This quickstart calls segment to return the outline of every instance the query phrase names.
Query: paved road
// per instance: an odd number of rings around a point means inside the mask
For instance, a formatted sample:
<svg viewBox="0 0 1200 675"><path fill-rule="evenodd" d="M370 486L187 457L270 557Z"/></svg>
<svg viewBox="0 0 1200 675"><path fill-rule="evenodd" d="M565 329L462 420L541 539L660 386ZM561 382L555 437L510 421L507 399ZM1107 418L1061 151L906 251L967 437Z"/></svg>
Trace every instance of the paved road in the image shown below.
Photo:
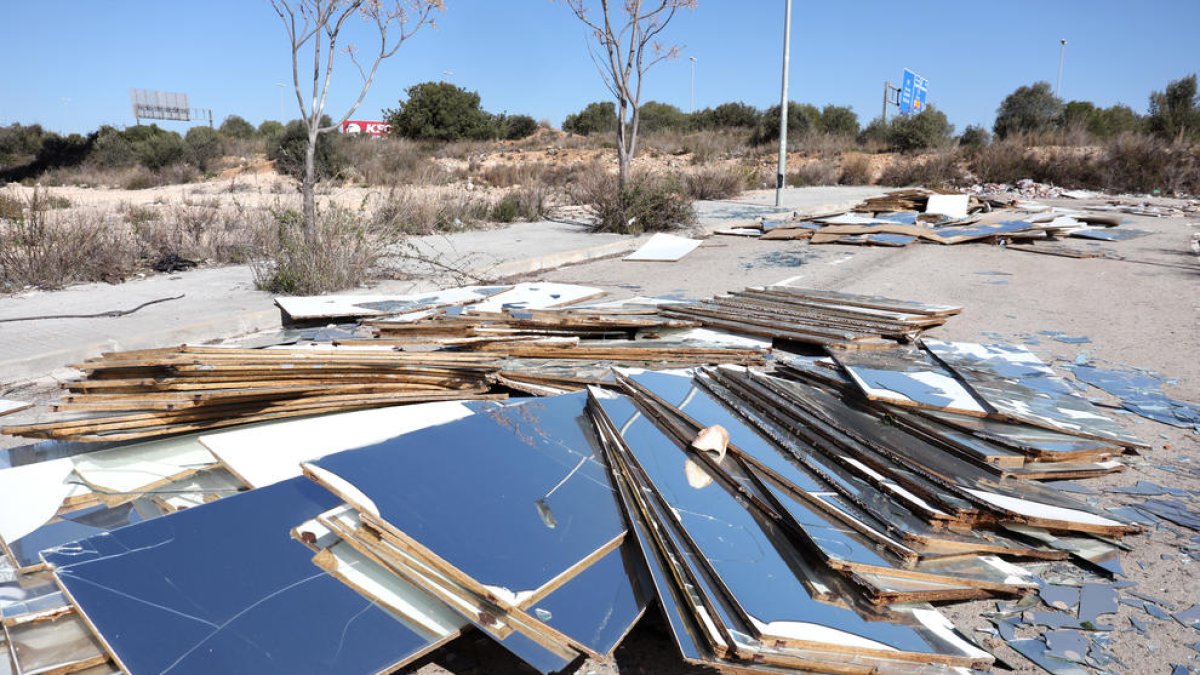
<svg viewBox="0 0 1200 675"><path fill-rule="evenodd" d="M229 266L169 275L155 275L117 285L85 284L54 292L36 291L0 298L0 388L18 381L43 377L69 363L117 349L135 349L220 339L279 326L279 315L270 295L255 289L251 270L245 266ZM470 276L494 279L533 273L628 252L639 246L644 237L588 233L582 225L547 221L517 224L503 228L415 238L409 244L425 258L434 258L463 270ZM846 208L882 190L874 187L824 187L786 190L783 210L770 207L772 191L751 192L736 200L700 202L696 205L698 220L695 230L700 233L763 217L777 217L793 211L816 212ZM386 282L362 293L407 293L470 282L437 269L409 262L405 267L413 279ZM98 318L43 319L13 322L14 318L88 314L131 309L145 302L184 295L180 299L157 303L125 316Z"/></svg>

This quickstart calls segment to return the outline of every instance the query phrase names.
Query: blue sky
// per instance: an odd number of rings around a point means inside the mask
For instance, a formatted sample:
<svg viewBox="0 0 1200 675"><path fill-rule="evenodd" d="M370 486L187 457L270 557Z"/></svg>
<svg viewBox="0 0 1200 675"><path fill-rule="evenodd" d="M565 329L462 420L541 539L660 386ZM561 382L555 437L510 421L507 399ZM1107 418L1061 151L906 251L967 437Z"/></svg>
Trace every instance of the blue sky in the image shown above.
<svg viewBox="0 0 1200 675"><path fill-rule="evenodd" d="M905 66L930 79L929 101L947 113L960 131L967 123L991 125L998 102L1016 87L1039 80L1055 82L1061 38L1068 38L1062 96L1107 105L1120 102L1144 113L1149 92L1200 69L1200 52L1193 33L1200 24L1200 0L984 2L916 1L805 2L794 1L790 90L792 100L852 106L863 123L878 115L884 79L897 83ZM254 122L280 118L280 90L276 83L290 80L290 61L283 30L266 0L40 0L36 2L0 0L0 39L8 61L0 85L0 124L37 122L53 130L88 131L101 124L130 125L129 87L187 92L193 106L212 108L217 119L236 113ZM376 119L383 108L394 107L411 84L444 79L480 93L486 110L524 113L559 125L565 115L608 96L587 53L587 32L562 4L547 0L448 0L435 30L422 30L385 65L355 118ZM684 49L680 60L659 64L647 79L644 97L689 108L690 56L696 56L696 108L738 99L762 108L778 102L783 0L700 0L696 11L681 13L667 30L667 38ZM329 113L339 116L358 93L358 75L351 68L336 70ZM296 117L294 97L284 99L284 117ZM162 126L182 130L188 124L167 122Z"/></svg>

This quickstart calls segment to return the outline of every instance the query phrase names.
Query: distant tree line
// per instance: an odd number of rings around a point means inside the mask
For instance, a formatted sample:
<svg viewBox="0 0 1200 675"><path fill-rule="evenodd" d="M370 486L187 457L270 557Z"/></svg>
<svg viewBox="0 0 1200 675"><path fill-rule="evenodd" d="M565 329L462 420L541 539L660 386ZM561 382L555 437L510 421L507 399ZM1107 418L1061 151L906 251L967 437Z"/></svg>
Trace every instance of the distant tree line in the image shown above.
<svg viewBox="0 0 1200 675"><path fill-rule="evenodd" d="M788 107L788 136L791 141L817 135L824 135L856 140L863 143L872 142L903 151L937 147L953 141L953 127L944 114L931 106L920 114L912 116L898 116L885 125L878 118L862 129L856 113L848 106L827 105L822 108L792 101ZM641 107L641 129L647 133L664 132L741 131L749 133L749 143L756 145L778 142L780 110L778 105L762 110L742 102L730 102L688 114L672 105L650 100ZM579 112L566 116L562 126L564 131L584 135L613 132L617 124L615 108L611 102L593 102Z"/></svg>
<svg viewBox="0 0 1200 675"><path fill-rule="evenodd" d="M102 168L119 168L140 166L154 172L175 165L188 165L203 173L211 171L217 159L226 154L232 145L238 142L266 142L268 147L278 143L285 131L284 125L271 119L255 127L239 116L231 115L216 129L205 126L192 127L183 134L162 128L154 124L132 126L121 129L106 125L86 135L76 133L64 135L44 130L40 125L14 124L0 128L0 180L17 181L38 176L49 170L87 165Z"/></svg>
<svg viewBox="0 0 1200 675"><path fill-rule="evenodd" d="M1200 141L1200 98L1197 91L1197 76L1193 74L1169 83L1164 90L1150 93L1148 115L1142 116L1123 103L1104 108L1087 101L1064 101L1054 94L1048 81L1020 87L1005 98L998 109L993 131L997 137L1002 139L1021 134L1038 134L1056 131L1083 131L1098 139L1108 139L1126 133L1140 133L1152 135L1167 141Z"/></svg>

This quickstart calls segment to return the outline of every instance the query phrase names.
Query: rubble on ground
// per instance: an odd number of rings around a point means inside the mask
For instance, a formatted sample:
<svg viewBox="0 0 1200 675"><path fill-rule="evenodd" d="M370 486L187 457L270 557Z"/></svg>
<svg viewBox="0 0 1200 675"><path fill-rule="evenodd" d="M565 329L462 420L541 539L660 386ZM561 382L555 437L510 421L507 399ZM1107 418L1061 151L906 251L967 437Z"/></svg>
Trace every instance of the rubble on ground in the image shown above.
<svg viewBox="0 0 1200 675"><path fill-rule="evenodd" d="M661 613L668 643L689 664L745 673L946 673L992 667L995 656L952 624L939 606L987 598L992 635L1049 672L1122 668L1108 648L1117 604L1137 603L1151 620L1200 625L1200 612L1141 594L1124 577L1121 558L1150 526L1200 530L1189 492L1140 481L1125 490L1121 507L1101 507L1081 480L1120 472L1148 446L1023 345L946 342L926 335L965 310L957 306L781 285L745 289L700 301L656 297L606 303L597 289L563 283L460 288L406 296L291 298L278 303L293 327L234 346L186 346L111 353L83 362L51 409L17 412L0 432L46 440L0 453L0 541L9 566L0 568L0 672L386 672L405 666L473 629L540 673L559 672L586 658L606 661L647 611ZM1070 368L1077 379L1114 393L1131 412L1181 427L1197 423L1197 404L1169 399L1143 373L1100 369L1085 361ZM986 209L988 202L907 192L887 197L905 208Z"/></svg>

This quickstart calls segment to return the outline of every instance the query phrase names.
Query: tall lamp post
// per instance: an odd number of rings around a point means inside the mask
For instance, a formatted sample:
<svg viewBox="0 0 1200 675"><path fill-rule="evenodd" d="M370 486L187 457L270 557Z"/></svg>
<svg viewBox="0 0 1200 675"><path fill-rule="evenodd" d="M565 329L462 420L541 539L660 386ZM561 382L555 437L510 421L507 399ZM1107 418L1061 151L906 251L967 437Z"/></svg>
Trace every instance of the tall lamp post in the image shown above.
<svg viewBox="0 0 1200 675"><path fill-rule="evenodd" d="M1065 38L1060 40L1060 57L1058 69L1058 74L1055 93L1056 97L1061 97L1061 89L1065 52L1065 48L1067 44L1067 40Z"/></svg>
<svg viewBox="0 0 1200 675"><path fill-rule="evenodd" d="M777 183L775 197L775 207L781 206L782 192L785 185L786 170L787 132L787 120L789 111L788 90L790 50L791 15L792 0L785 0L785 13L781 97L780 114L779 151L777 174Z"/></svg>
<svg viewBox="0 0 1200 675"><path fill-rule="evenodd" d="M689 113L695 113L695 77L697 58L694 56L690 56L689 60L691 64L691 75L690 98L690 108Z"/></svg>

